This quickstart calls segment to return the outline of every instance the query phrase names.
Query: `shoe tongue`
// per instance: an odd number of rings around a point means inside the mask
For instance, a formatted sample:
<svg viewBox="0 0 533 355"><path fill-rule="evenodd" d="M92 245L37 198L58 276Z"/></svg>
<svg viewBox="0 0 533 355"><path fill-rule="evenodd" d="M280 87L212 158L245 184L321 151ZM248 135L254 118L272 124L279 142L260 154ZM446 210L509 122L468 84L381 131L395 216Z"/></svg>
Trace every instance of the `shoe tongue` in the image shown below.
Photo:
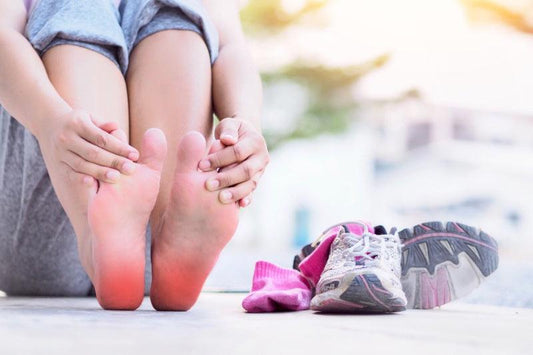
<svg viewBox="0 0 533 355"><path fill-rule="evenodd" d="M356 235L362 235L365 230L365 224L370 232L374 232L374 228L372 227L370 223L362 222L345 222L347 223L342 223L334 226L324 232L323 235L329 236L334 235L338 235L339 232L343 233L352 233Z"/></svg>
<svg viewBox="0 0 533 355"><path fill-rule="evenodd" d="M386 235L387 233L387 231L385 227L381 225L379 225L374 227L374 234L379 235Z"/></svg>

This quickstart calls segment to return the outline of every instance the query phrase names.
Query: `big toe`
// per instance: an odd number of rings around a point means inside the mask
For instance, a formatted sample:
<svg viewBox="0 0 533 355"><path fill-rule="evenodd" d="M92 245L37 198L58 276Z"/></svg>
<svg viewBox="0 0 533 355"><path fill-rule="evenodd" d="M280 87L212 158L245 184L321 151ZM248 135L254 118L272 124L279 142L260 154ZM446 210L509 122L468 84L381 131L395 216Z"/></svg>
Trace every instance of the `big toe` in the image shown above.
<svg viewBox="0 0 533 355"><path fill-rule="evenodd" d="M200 133L196 131L191 131L186 134L179 143L178 152L178 162L176 170L177 173L186 173L197 170L199 161L204 157L206 150L206 141L204 136Z"/></svg>
<svg viewBox="0 0 533 355"><path fill-rule="evenodd" d="M163 132L159 129L155 128L151 128L145 132L142 140L140 152L140 156L139 163L147 166L154 170L161 171L163 167L163 165L167 152L167 144L165 136Z"/></svg>

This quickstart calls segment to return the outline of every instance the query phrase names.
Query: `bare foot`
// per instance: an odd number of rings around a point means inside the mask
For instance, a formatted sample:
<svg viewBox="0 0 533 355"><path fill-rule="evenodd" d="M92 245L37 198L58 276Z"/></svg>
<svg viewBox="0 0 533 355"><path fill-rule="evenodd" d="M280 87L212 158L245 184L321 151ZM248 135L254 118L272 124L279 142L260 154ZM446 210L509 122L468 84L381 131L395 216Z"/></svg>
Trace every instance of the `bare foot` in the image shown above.
<svg viewBox="0 0 533 355"><path fill-rule="evenodd" d="M206 190L205 186L206 180L217 172L203 172L198 169L198 163L206 155L206 141L199 132L190 132L181 139L178 149L178 162L168 207L160 224L153 229L152 250L152 283L150 295L153 307L158 310L188 310L196 301L203 285L214 265L220 252L232 237L238 224L238 204L223 205L218 199L218 193Z"/></svg>
<svg viewBox="0 0 533 355"><path fill-rule="evenodd" d="M140 158L134 173L130 176L122 175L119 183L115 184L101 183L99 189L90 199L88 211L88 219L92 234L90 241L89 255L85 258L88 262L88 272L95 288L98 301L104 309L136 309L142 302L144 295L145 243L146 228L150 214L155 204L159 189L161 172L166 153L166 140L163 132L158 129L150 129L144 135L140 152Z"/></svg>

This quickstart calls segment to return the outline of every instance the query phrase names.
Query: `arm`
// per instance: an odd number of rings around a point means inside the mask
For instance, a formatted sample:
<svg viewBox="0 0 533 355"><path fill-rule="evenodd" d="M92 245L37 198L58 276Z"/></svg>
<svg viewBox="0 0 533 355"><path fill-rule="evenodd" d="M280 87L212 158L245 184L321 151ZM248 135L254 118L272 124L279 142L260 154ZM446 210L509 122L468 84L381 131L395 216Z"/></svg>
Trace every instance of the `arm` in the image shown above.
<svg viewBox="0 0 533 355"><path fill-rule="evenodd" d="M238 0L203 0L207 10L219 33L220 41L219 55L213 67L213 98L215 114L221 121L215 131L215 138L220 140L224 148L217 152L209 155L200 165L203 170L222 169L217 177L218 185L207 182L207 188L211 190L221 190L220 199L223 203L228 203L238 201L242 208L250 203L250 196L269 161L268 153L265 141L261 134L260 120L262 101L262 89L261 82L258 72L253 63L241 26L239 15Z"/></svg>
<svg viewBox="0 0 533 355"><path fill-rule="evenodd" d="M79 110L73 110L57 92L50 81L43 63L23 33L27 19L26 9L22 1L0 0L0 104L41 142L45 136L47 142L51 142L54 158L65 163L75 171L104 181L113 182L108 173L117 169L126 172L122 168L128 157L135 159L139 156L135 148L123 143L108 133L117 128L114 124L100 124L87 113Z"/></svg>
<svg viewBox="0 0 533 355"><path fill-rule="evenodd" d="M49 117L57 117L65 114L70 111L70 107L57 93L48 79L45 69L39 57L30 44L23 35L26 19L26 10L22 1L2 0L0 4L0 59L0 104L23 125L35 135L37 133L38 123Z"/></svg>
<svg viewBox="0 0 533 355"><path fill-rule="evenodd" d="M253 63L241 26L237 1L205 0L208 11L219 33L220 41L219 56L213 66L213 96L215 113L220 119L239 116L251 122L259 130L262 101L262 86L258 72Z"/></svg>

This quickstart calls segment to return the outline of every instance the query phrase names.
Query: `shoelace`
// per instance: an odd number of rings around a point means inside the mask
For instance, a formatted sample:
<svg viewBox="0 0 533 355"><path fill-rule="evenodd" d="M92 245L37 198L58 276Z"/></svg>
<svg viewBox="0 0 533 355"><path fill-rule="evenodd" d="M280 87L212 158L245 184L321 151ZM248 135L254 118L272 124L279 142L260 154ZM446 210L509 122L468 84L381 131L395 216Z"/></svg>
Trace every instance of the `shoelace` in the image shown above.
<svg viewBox="0 0 533 355"><path fill-rule="evenodd" d="M382 243L383 239L378 236L369 233L365 233L360 238L349 250L355 259L360 258L371 260L373 260L377 257L379 257L382 247Z"/></svg>
<svg viewBox="0 0 533 355"><path fill-rule="evenodd" d="M343 266L351 266L353 262L362 262L364 264L368 261L373 261L388 255L383 251L388 247L398 248L399 244L397 239L393 234L381 235L376 235L365 230L362 236L356 235L352 233L340 231L338 237L340 237L345 245L354 244L346 248L338 247L333 250L333 261L335 261L335 267L339 266L339 264L343 264Z"/></svg>

